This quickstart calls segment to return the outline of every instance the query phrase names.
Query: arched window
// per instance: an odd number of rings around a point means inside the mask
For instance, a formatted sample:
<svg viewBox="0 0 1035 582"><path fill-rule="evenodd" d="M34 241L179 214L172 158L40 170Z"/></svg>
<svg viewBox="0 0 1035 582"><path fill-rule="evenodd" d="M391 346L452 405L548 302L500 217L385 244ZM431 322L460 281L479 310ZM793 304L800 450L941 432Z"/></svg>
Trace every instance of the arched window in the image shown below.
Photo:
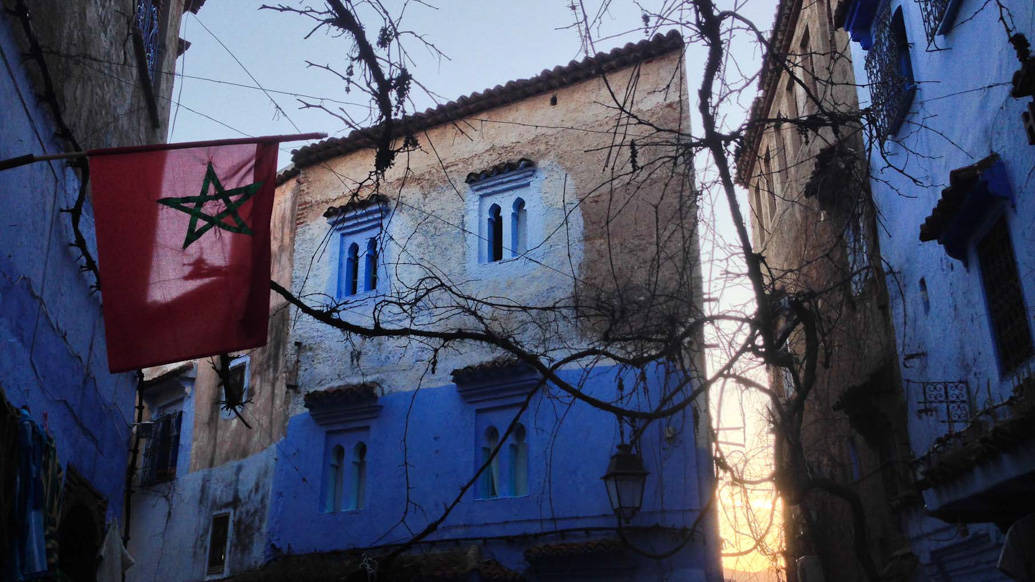
<svg viewBox="0 0 1035 582"><path fill-rule="evenodd" d="M351 479L350 496L348 509L360 509L364 506L366 471L366 462L365 458L367 450L365 443L359 441L353 448L352 472Z"/></svg>
<svg viewBox="0 0 1035 582"><path fill-rule="evenodd" d="M377 266L378 262L377 241L376 236L368 239L365 253L364 288L365 291L370 291L375 289L377 285Z"/></svg>
<svg viewBox="0 0 1035 582"><path fill-rule="evenodd" d="M338 297L344 297L354 295L357 293L358 284L359 250L357 243L352 243L341 253L343 266L339 272L339 278Z"/></svg>
<svg viewBox="0 0 1035 582"><path fill-rule="evenodd" d="M499 487L500 483L499 456L497 454L482 474L482 489L480 498L494 498L500 495ZM482 450L482 463L487 462L499 443L499 431L493 426L489 426L485 432Z"/></svg>
<svg viewBox="0 0 1035 582"><path fill-rule="evenodd" d="M494 204L490 206L487 222L487 251L488 262L494 262L502 260L503 256L503 226L500 205Z"/></svg>
<svg viewBox="0 0 1035 582"><path fill-rule="evenodd" d="M510 474L511 484L510 491L512 496L522 496L528 494L528 447L526 441L526 429L522 424L518 424L515 428L511 436L512 442L509 446L510 450Z"/></svg>
<svg viewBox="0 0 1035 582"><path fill-rule="evenodd" d="M327 473L327 480L324 499L324 512L332 512L339 511L342 507L342 500L345 450L341 445L337 445L332 448Z"/></svg>
<svg viewBox="0 0 1035 582"><path fill-rule="evenodd" d="M525 201L519 197L514 202L512 206L511 221L511 256L516 257L522 254L526 251L527 239L527 234Z"/></svg>

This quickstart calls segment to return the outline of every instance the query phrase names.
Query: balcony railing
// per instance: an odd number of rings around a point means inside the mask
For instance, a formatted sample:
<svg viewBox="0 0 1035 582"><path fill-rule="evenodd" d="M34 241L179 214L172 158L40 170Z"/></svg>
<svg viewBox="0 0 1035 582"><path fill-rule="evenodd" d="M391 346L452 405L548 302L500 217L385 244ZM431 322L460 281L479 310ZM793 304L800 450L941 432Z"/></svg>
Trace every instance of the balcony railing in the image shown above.
<svg viewBox="0 0 1035 582"><path fill-rule="evenodd" d="M888 3L884 2L874 18L872 26L873 43L866 55L865 66L870 86L872 120L877 138L882 141L895 133L906 117L916 91L916 85L912 77L912 73L908 42L902 29L901 16L897 16L894 23Z"/></svg>

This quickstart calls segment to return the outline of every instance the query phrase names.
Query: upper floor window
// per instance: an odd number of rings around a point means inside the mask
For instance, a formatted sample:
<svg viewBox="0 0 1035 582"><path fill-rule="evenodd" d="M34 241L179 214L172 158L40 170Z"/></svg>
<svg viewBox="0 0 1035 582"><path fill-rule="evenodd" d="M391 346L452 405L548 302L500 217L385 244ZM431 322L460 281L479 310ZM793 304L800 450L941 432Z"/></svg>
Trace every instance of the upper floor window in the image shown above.
<svg viewBox="0 0 1035 582"><path fill-rule="evenodd" d="M936 35L941 34L945 34L950 30L961 0L916 0L920 8L928 43L932 43Z"/></svg>
<svg viewBox="0 0 1035 582"><path fill-rule="evenodd" d="M385 280L385 268L382 249L384 239L382 227L387 212L382 197L376 195L361 202L348 204L342 207L331 207L325 213L336 236L336 243L331 246L335 259L328 287L328 295L339 301L351 297L380 290Z"/></svg>
<svg viewBox="0 0 1035 582"><path fill-rule="evenodd" d="M976 245L977 254L990 322L1002 372L1006 374L1011 373L1035 354L1032 339L1027 307L1023 294L1014 251L1005 217L1000 215L989 231Z"/></svg>
<svg viewBox="0 0 1035 582"><path fill-rule="evenodd" d="M159 415L152 421L150 437L147 444L141 476L141 485L145 486L175 479L178 458L182 410L176 410Z"/></svg>
<svg viewBox="0 0 1035 582"><path fill-rule="evenodd" d="M482 172L468 174L467 181L474 195L471 204L477 216L478 231L472 244L472 251L478 263L487 264L519 257L528 251L530 238L530 222L538 224L530 211L532 181L535 175L535 164L531 160L522 159L517 161L500 164Z"/></svg>
<svg viewBox="0 0 1035 582"><path fill-rule="evenodd" d="M873 122L877 137L881 140L894 135L906 117L916 91L909 50L910 46L907 36L901 7L896 9L892 16L889 4L885 0L877 11L872 22L872 44L866 56L865 67L869 81Z"/></svg>
<svg viewBox="0 0 1035 582"><path fill-rule="evenodd" d="M250 376L250 357L246 355L230 359L228 382L221 387L221 400L222 418L227 419L235 417L233 409L239 408L249 400Z"/></svg>

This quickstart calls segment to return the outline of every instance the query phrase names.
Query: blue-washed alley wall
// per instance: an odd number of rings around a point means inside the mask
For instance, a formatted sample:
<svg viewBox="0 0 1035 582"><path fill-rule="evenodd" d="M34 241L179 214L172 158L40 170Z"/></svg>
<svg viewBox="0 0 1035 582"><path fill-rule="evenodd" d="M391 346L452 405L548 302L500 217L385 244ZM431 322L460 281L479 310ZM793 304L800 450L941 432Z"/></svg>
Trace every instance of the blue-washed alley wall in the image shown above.
<svg viewBox="0 0 1035 582"><path fill-rule="evenodd" d="M108 371L99 295L90 291L93 275L82 273L75 249L69 246L73 236L68 214L60 212L74 203L80 186L77 174L62 161L26 165L0 172L0 190L3 200L3 226L0 230L0 387L13 407L29 407L31 417L53 435L60 465L73 468L107 501L106 520L114 520L121 515L136 378L131 374L112 375ZM12 22L0 18L0 101L6 105L0 109L0 160L25 154L61 151L48 111L41 105L23 67L24 60L13 36ZM92 220L87 211L83 218L85 235L92 240Z"/></svg>
<svg viewBox="0 0 1035 582"><path fill-rule="evenodd" d="M950 1L939 32L928 36L922 8L945 4L895 0L880 2L864 0L854 3L865 10L851 12L846 27L863 46L852 43L856 78L873 83L881 50L895 51L878 41L882 13L890 19L900 10L907 59L891 54L890 67L911 69L914 81L901 125L890 132L881 149L871 134L872 192L879 216L880 249L888 271L887 283L908 410L909 434L914 456L920 459L945 442L947 433L961 431L980 415L989 427L1010 414L1004 404L1013 397L1016 384L1031 374L1033 359L1015 369L1005 369L998 355L976 246L1002 216L1013 245L1025 310L1016 317L1026 318L1031 329L1035 329L1035 250L1035 146L1030 144L1021 118L1032 99L1011 97L1011 78L1021 65L1008 37L1016 32L1035 39L1035 8L1029 0L1002 2L1005 12L980 0ZM956 580L991 579L1004 532L991 523L973 523L966 528L928 516L974 495L1031 471L1030 454L1020 461L1007 454L973 468L949 486L924 488L924 507L903 514L923 571L931 575L940 572ZM968 195L950 174L996 154L1001 162L995 172L983 172L981 181L992 180L993 196L964 210L963 230L947 231L941 241L920 242L920 228L943 198ZM924 392L934 382L960 383L966 413L951 423L944 405L930 404ZM889 106L871 98L870 84L859 87L861 105L876 110ZM984 569L952 570L961 564L980 564ZM955 194L942 192L955 185Z"/></svg>
<svg viewBox="0 0 1035 582"><path fill-rule="evenodd" d="M270 519L270 557L385 545L405 541L439 515L474 473L481 458L481 416L493 416L501 433L520 408L520 400L467 402L454 384L414 391L388 393L376 401L382 407L377 417L320 426L308 412L291 418L286 437L278 446ZM485 547L503 565L521 572L528 568L521 551L532 545L558 540L549 534L563 529L576 538L584 528L599 528L594 537L615 537L616 522L601 478L621 437L615 416L574 399L549 386L534 395L520 418L528 433L528 495L484 499L477 486L466 492L461 502L429 540L487 540ZM709 450L696 450L691 408L649 427L640 442L648 474L643 508L629 526L659 526L680 529L692 525L711 492L710 467L700 468L697 459L710 459ZM361 508L327 512L324 500L328 450L339 430L366 441L366 482ZM701 579L714 568L701 541L713 524L704 522L700 536L673 559L655 564L645 559L641 575L658 568L679 579ZM597 368L583 384L588 394L610 400L616 398L617 368ZM664 376L659 366L649 373L648 392L657 393ZM657 538L655 552L671 549L677 542ZM563 372L565 379L578 384L578 370ZM626 377L626 385L635 386L635 379ZM504 544L503 537L520 541ZM505 447L500 460L507 463Z"/></svg>

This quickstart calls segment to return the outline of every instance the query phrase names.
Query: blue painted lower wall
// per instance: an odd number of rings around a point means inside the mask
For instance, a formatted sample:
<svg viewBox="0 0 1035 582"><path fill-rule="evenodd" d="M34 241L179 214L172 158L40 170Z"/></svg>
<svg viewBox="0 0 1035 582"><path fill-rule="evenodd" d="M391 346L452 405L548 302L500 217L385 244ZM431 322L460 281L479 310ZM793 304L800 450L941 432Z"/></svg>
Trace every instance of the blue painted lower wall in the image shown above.
<svg viewBox="0 0 1035 582"><path fill-rule="evenodd" d="M3 226L0 230L0 390L15 408L27 407L30 417L53 437L58 460L66 477L73 470L100 499L94 525L101 530L121 517L134 399L135 379L132 374L113 375L108 372L99 294L91 293L92 275L81 273L76 251L68 245L73 239L68 215L59 211L72 206L81 185L76 173L61 162L32 164L0 172L0 189L3 199ZM54 140L54 126L30 83L8 18L0 18L0 123L0 158L61 151L63 146ZM92 238L90 217L86 215L83 223L88 237Z"/></svg>
<svg viewBox="0 0 1035 582"><path fill-rule="evenodd" d="M466 402L454 384L386 395L377 400L383 408L375 418L330 426L317 424L307 412L291 418L285 439L278 445L270 511L268 557L384 546L406 541L440 515L474 473L481 459L481 441L487 417L503 430L520 409L518 402ZM481 549L510 569L529 574L532 570L523 553L527 548L538 545L616 537L616 523L601 479L621 437L616 417L549 386L534 395L519 420L527 428L528 494L501 497L487 498L478 483L468 491L450 515L427 540L484 544ZM710 451L696 448L693 414L689 407L673 417L653 423L645 431L640 443L648 475L642 511L629 523L630 536L657 554L677 547L680 537L671 533L691 526L711 492ZM638 577L719 580L717 541L712 520L704 519L698 534L670 559L657 561L629 552ZM366 446L365 484L361 508L327 512L326 493L330 443L351 441L361 438ZM617 368L602 368L583 378L577 370L563 373L567 380L583 386L584 392L609 401L617 400ZM656 394L664 375L660 367L649 374L643 394ZM421 551L434 551L436 543L421 545ZM510 463L503 447L500 463ZM627 386L637 385L633 378L625 378ZM700 471L699 458L709 470Z"/></svg>

